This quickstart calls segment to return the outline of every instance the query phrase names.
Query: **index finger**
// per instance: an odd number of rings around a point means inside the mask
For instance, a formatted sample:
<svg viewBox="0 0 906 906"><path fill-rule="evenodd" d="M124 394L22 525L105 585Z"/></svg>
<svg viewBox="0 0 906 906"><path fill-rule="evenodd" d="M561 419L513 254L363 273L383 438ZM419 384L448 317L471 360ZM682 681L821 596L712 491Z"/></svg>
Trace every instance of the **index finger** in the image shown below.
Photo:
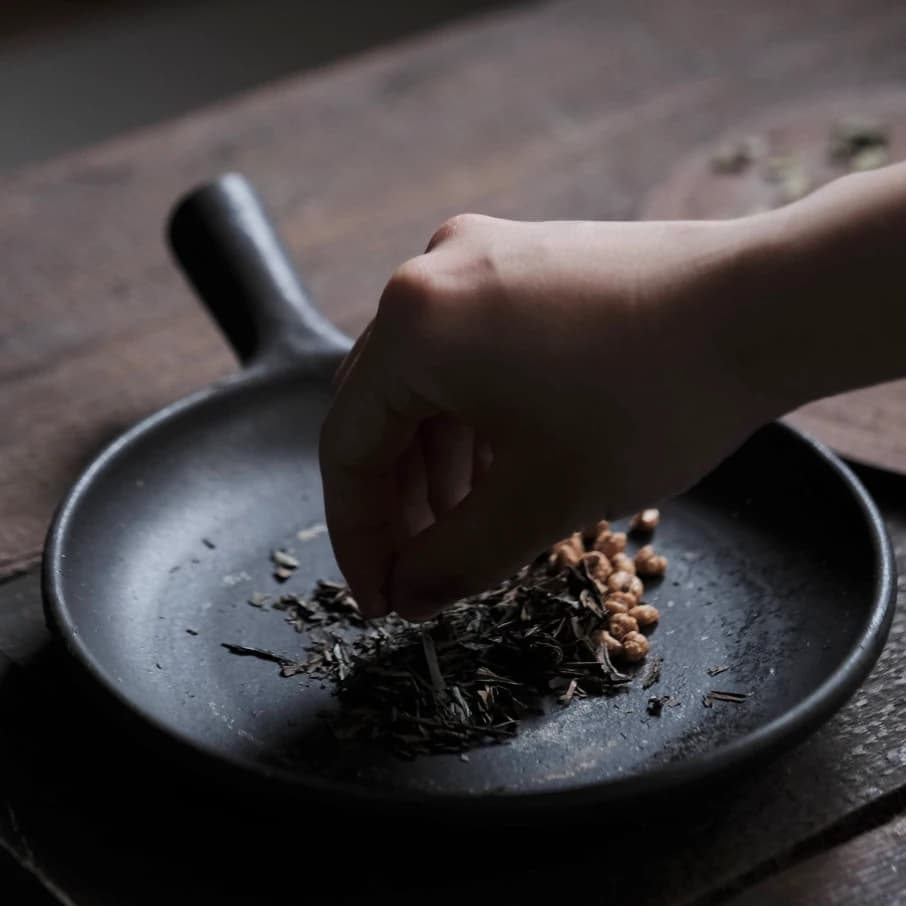
<svg viewBox="0 0 906 906"><path fill-rule="evenodd" d="M380 331L375 329L370 332L345 377L322 428L320 447L320 461L327 525L337 562L364 615L372 618L388 612L385 588L395 559L394 520L400 504L393 466L413 441L421 420L433 413L432 408L406 387L402 378L382 354Z"/></svg>

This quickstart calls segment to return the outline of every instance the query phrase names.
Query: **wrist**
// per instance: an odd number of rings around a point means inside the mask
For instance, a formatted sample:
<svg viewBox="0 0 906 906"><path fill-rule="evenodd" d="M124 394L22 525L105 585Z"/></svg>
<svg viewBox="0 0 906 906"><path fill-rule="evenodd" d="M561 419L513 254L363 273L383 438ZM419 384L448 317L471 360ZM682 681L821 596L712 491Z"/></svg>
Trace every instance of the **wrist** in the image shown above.
<svg viewBox="0 0 906 906"><path fill-rule="evenodd" d="M844 177L799 202L770 212L726 222L736 251L728 258L727 297L715 303L720 306L729 368L766 418L775 418L816 399L899 376L902 363L898 348L905 324L896 261L906 225L906 180L897 192L897 180L882 172Z"/></svg>
<svg viewBox="0 0 906 906"><path fill-rule="evenodd" d="M730 340L727 347L734 359L732 365L742 386L766 421L777 418L807 402L812 395L811 384L813 376L805 358L806 333L810 332L807 315L801 309L797 312L800 256L801 250L789 210L783 209L736 220L732 226L738 237L738 253L731 265L733 285L739 289L727 300Z"/></svg>
<svg viewBox="0 0 906 906"><path fill-rule="evenodd" d="M795 281L793 272L796 255L790 248L790 226L779 211L749 217L710 223L717 248L705 298L704 324L709 325L705 331L713 371L724 385L724 395L741 420L755 426L766 423L803 404L810 395L801 376L801 338L792 332L788 311Z"/></svg>
<svg viewBox="0 0 906 906"><path fill-rule="evenodd" d="M744 300L734 329L740 369L748 384L757 388L775 417L816 399L899 377L902 373L902 335L906 327L901 258L902 237L906 236L906 167L845 176L799 202L775 211L734 222L742 237L736 278Z"/></svg>

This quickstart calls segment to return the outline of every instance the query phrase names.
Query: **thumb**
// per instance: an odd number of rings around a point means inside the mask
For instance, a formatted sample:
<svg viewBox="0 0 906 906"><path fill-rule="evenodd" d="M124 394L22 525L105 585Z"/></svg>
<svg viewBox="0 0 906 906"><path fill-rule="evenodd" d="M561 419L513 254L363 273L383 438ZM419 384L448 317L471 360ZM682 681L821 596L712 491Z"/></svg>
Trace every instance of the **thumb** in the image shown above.
<svg viewBox="0 0 906 906"><path fill-rule="evenodd" d="M532 470L523 463L518 466L506 456L496 458L490 470L465 498L430 527L412 539L399 554L393 570L390 591L390 604L400 615L413 620L427 619L452 602L492 586L525 564L556 537L559 521L556 500L539 500Z"/></svg>

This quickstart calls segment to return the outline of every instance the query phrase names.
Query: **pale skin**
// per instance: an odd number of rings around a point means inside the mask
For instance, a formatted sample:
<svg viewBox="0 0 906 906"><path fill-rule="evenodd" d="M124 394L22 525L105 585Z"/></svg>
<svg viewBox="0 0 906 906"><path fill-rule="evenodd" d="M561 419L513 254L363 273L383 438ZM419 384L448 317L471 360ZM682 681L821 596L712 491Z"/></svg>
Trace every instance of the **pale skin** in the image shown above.
<svg viewBox="0 0 906 906"><path fill-rule="evenodd" d="M365 615L378 616L392 609L411 619L429 618L449 602L499 581L557 539L600 517L619 517L688 488L765 423L811 400L906 374L906 287L902 278L906 230L906 164L841 179L807 198L774 212L734 220L701 222L517 222L467 214L446 222L431 239L426 252L404 263L388 281L374 318L338 374L336 397L321 434L321 463L328 527L338 563Z"/></svg>

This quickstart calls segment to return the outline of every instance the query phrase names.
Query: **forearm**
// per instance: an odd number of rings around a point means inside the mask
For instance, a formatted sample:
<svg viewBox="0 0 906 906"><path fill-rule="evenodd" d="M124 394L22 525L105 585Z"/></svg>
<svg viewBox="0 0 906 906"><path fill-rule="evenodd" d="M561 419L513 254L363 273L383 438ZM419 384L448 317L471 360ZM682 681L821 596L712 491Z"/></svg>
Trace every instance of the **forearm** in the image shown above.
<svg viewBox="0 0 906 906"><path fill-rule="evenodd" d="M905 164L840 179L804 200L780 210L738 222L749 238L743 245L738 279L743 299L737 313L733 314L733 300L727 299L726 316L733 321L738 362L752 384L760 383L776 415L821 397L906 375L906 168Z"/></svg>

